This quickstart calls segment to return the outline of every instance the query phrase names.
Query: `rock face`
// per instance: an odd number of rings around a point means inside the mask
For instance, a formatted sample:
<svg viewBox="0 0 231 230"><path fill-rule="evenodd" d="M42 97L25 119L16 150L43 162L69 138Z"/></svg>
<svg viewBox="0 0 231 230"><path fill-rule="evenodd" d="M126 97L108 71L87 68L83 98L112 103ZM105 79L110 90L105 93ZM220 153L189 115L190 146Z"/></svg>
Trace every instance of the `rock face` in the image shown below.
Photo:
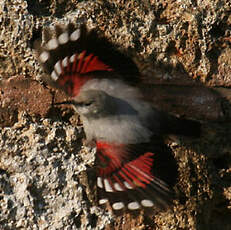
<svg viewBox="0 0 231 230"><path fill-rule="evenodd" d="M231 68L231 7L230 0L191 1L120 1L104 1L20 0L0 0L0 143L0 229L191 229L210 229L229 230L231 225L231 108L230 104ZM188 89L200 83L204 87L219 87L216 99L204 101L198 95L198 102L203 104L201 115L194 115L204 121L202 138L198 140L187 140L169 141L179 165L179 178L176 188L181 194L182 199L175 202L173 208L165 212L156 212L150 218L141 214L137 217L126 213L121 217L116 217L94 204L94 194L89 188L85 172L86 168L92 167L94 162L94 149L86 148L82 143L83 131L77 115L67 108L53 108L51 102L62 100L65 95L44 85L41 81L42 70L33 55L32 42L40 36L43 29L56 23L63 24L69 22L86 22L89 28L96 27L123 52L135 60L142 74L147 81L164 85L187 85ZM188 110L191 118L197 111L190 112L190 104L181 111L164 105L175 99L170 96L158 105L172 112L187 116L184 111ZM179 86L178 106L186 96ZM214 115L211 109L214 105Z"/></svg>

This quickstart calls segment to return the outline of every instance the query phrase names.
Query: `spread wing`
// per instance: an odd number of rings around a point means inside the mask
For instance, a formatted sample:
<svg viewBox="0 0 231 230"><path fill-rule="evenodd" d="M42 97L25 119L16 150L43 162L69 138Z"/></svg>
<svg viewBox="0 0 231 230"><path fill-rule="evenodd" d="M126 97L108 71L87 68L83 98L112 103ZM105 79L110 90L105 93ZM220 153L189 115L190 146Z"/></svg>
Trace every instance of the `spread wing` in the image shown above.
<svg viewBox="0 0 231 230"><path fill-rule="evenodd" d="M158 145L158 150L155 146L156 152L147 151L151 148L148 144L130 145L127 146L123 145L115 145L102 142L97 142L97 186L99 197L99 204L101 205L109 202L114 211L119 211L125 209L132 210L136 210L140 208L151 208L155 206L161 209L166 209L172 202L174 198L174 193L171 187L175 182L177 177L177 168L176 163L171 153L166 151L166 147Z"/></svg>
<svg viewBox="0 0 231 230"><path fill-rule="evenodd" d="M34 46L39 60L47 74L48 74L45 79L49 84L57 88L62 88L69 96L76 96L82 86L87 81L93 78L110 78L115 77L117 78L122 77L124 81L132 82L133 83L139 80L139 72L136 66L132 60L123 54L116 50L114 46L104 38L99 36L96 30L88 31L83 23L78 29L71 23L64 28L60 26L55 26L55 30L47 29L44 32L44 45L41 40L35 41Z"/></svg>

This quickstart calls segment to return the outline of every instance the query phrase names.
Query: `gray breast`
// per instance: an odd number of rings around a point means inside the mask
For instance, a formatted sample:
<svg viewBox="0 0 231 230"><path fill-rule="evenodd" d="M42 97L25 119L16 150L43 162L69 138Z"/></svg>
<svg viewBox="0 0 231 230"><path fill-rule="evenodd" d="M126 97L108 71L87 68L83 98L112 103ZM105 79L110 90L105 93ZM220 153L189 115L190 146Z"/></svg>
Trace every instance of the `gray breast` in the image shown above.
<svg viewBox="0 0 231 230"><path fill-rule="evenodd" d="M96 120L90 122L85 120L86 121L83 120L84 127L88 141L94 139L99 140L116 143L133 144L140 143L144 143L150 141L150 138L152 134L152 132L144 126L142 125L140 121L133 117L128 117L125 115L123 115L119 117L110 117L102 119L94 119Z"/></svg>
<svg viewBox="0 0 231 230"><path fill-rule="evenodd" d="M94 139L107 141L111 142L122 143L128 143L132 144L149 142L153 133L153 127L158 128L158 119L156 119L158 115L155 111L150 104L142 100L142 96L137 88L132 87L127 85L120 81L116 80L112 81L112 80L103 79L101 80L92 80L86 84L85 89L92 89L103 90L112 97L113 97L117 107L116 111L112 114L105 117L92 120L83 119L84 126L87 138L90 140Z"/></svg>

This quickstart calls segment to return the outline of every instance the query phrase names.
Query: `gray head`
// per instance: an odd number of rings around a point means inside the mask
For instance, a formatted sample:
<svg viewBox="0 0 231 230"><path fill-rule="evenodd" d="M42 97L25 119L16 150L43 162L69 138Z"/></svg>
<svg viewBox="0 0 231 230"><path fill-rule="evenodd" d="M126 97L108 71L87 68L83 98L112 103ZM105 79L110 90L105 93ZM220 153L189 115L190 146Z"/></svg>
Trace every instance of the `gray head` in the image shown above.
<svg viewBox="0 0 231 230"><path fill-rule="evenodd" d="M95 118L109 115L114 113L116 109L116 104L112 97L105 92L104 91L96 90L88 90L84 91L81 91L77 97L70 101L60 102L62 103L56 103L56 105L64 104L68 104L73 105L74 109L81 115L87 118L93 117Z"/></svg>
<svg viewBox="0 0 231 230"><path fill-rule="evenodd" d="M92 116L96 118L96 117L111 114L114 112L116 106L113 99L106 92L97 90L86 90L86 91L79 92L81 93L73 100L75 101L74 106L75 110L81 115L86 117L90 117Z"/></svg>
<svg viewBox="0 0 231 230"><path fill-rule="evenodd" d="M87 118L101 118L106 116L123 115L135 115L138 113L137 112L126 100L122 100L121 98L114 97L110 95L104 91L91 89L92 90L85 90L81 91L77 97L70 101L62 102L56 104L69 104L73 105L74 109L82 116L86 117Z"/></svg>

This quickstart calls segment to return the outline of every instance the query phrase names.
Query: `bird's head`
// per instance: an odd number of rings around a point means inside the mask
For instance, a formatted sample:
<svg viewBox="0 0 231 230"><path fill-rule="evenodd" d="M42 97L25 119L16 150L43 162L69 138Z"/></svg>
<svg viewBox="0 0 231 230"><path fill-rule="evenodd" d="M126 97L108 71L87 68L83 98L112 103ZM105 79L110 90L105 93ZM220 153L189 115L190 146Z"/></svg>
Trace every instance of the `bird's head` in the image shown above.
<svg viewBox="0 0 231 230"><path fill-rule="evenodd" d="M114 113L116 105L114 102L113 98L105 92L104 91L94 90L87 90L79 93L77 97L72 100L59 103L56 103L56 105L64 104L68 104L73 105L74 109L82 116L86 117L87 118L93 117L95 118L104 116L109 115Z"/></svg>

